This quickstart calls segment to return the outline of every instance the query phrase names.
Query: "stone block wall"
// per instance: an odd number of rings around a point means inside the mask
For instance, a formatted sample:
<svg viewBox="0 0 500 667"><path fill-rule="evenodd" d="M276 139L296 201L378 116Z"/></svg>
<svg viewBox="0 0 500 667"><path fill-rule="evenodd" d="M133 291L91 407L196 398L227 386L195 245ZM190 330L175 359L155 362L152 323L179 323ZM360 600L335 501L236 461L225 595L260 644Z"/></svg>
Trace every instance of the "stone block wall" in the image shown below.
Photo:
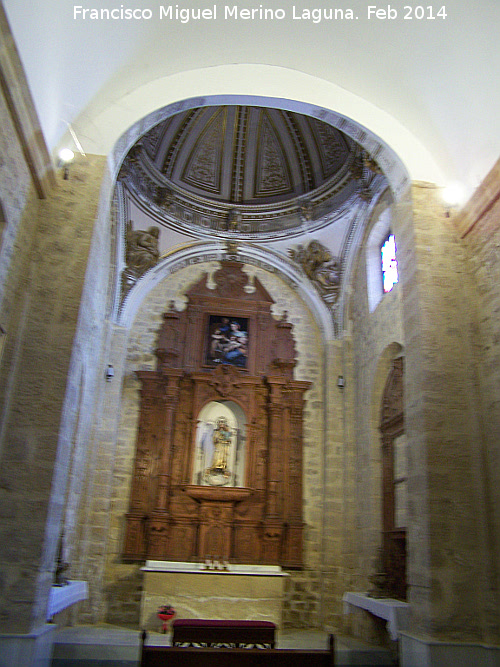
<svg viewBox="0 0 500 667"><path fill-rule="evenodd" d="M16 479L19 473L17 466L23 458L23 443L17 438L12 438L8 431L8 422L12 417L12 412L18 380L20 357L20 347L29 306L27 291L29 287L30 259L37 225L38 201L4 97L0 94L0 195L5 222L1 239L0 262L0 324L5 332L4 345L0 368L0 459L1 463L0 480L0 568L2 575L0 590L0 616L3 625L15 631L30 628L32 621L32 604L36 579L36 563L32 563L29 572L31 592L23 602L18 599L17 591L24 572L18 561L18 548L23 559L29 563L29 548L39 547L40 534L33 544L28 535L23 535L21 545L15 540L18 515L19 486ZM24 519L24 534L28 531Z"/></svg>
<svg viewBox="0 0 500 667"><path fill-rule="evenodd" d="M427 184L415 184L413 188L413 222L403 268L406 272L404 321L406 348L405 384L409 398L405 412L405 427L410 457L409 595L412 608L412 631L440 639L481 640L483 635L481 615L471 615L471 609L482 608L485 589L484 570L486 513L480 483L482 447L475 396L471 327L475 297L469 278L464 246L441 202L438 189Z"/></svg>
<svg viewBox="0 0 500 667"><path fill-rule="evenodd" d="M15 510L3 524L2 544L7 551L3 570L6 574L6 626L22 630L44 623L47 598L52 581L59 539L61 518L66 498L66 484L72 444L71 439L76 410L76 396L67 393L74 339L78 321L80 302L102 178L104 160L89 158L74 165L71 180L59 182L48 195L24 215L30 214L29 227L24 229L22 220L16 244L23 230L30 237L31 245L19 253L9 268L8 284L18 283L21 297L19 326L7 334L15 334L15 341L8 341L2 367L3 411L3 445L2 468L4 501L14 503ZM24 596L18 596L21 580ZM19 258L24 258L24 265L19 265Z"/></svg>
<svg viewBox="0 0 500 667"><path fill-rule="evenodd" d="M17 327L18 314L20 310L19 305L22 298L23 285L19 285L20 278L29 272L28 268L31 248L36 224L38 201L31 179L4 96L0 93L0 198L4 220L0 237L0 283L1 325L7 332Z"/></svg>
<svg viewBox="0 0 500 667"><path fill-rule="evenodd" d="M471 351L474 361L472 391L475 403L475 409L480 416L480 424L478 436L478 466L476 483L480 489L480 497L485 510L483 567L484 587L482 622L485 642L498 643L500 635L500 619L497 582L499 577L500 555L500 251L500 162L497 162L481 185L461 212L451 218L464 247L464 260L467 264L469 285L462 298L467 298L472 312L472 320L470 325Z"/></svg>
<svg viewBox="0 0 500 667"><path fill-rule="evenodd" d="M367 591L371 587L369 576L375 572L378 551L381 545L382 502L381 497L381 444L378 430L383 389L394 357L402 352L404 339L402 325L401 300L402 288L399 282L390 293L383 296L376 308L370 313L368 298L367 243L372 227L378 222L375 214L367 227L352 270L350 288L351 296L346 308L345 327L342 339L331 344L330 359L331 367L329 389L333 397L329 402L329 410L337 426L333 431L333 438L328 450L327 473L328 479L325 530L325 566L323 574L325 588L324 625L331 629L346 629L343 611L342 597L345 591ZM343 388L336 387L337 376L342 374L345 384Z"/></svg>
<svg viewBox="0 0 500 667"><path fill-rule="evenodd" d="M285 582L285 594L283 606L283 624L284 628L301 628L322 627L322 597L321 586L322 578L320 572L307 569L301 572L290 572Z"/></svg>

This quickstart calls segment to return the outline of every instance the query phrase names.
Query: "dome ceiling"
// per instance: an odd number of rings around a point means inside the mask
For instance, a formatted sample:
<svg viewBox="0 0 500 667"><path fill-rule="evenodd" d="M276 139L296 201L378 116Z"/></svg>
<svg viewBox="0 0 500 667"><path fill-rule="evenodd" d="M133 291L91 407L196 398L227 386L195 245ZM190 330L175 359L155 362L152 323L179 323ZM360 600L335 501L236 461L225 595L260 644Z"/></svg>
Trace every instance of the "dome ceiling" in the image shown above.
<svg viewBox="0 0 500 667"><path fill-rule="evenodd" d="M171 116L147 132L129 152L120 172L121 183L144 205L153 202L152 212L165 223L175 223L182 229L198 230L203 234L216 232L237 231L250 237L260 233L288 234L307 220L313 223L334 215L345 207L349 199L367 185L363 181L365 171L363 150L350 138L336 128L315 118L289 111L262 107L235 105L193 108Z"/></svg>
<svg viewBox="0 0 500 667"><path fill-rule="evenodd" d="M311 117L276 109L241 106L223 106L194 109L171 117L153 129L144 137L144 146L157 170L172 183L193 194L236 205L275 203L299 196L318 188L331 178L338 182L346 175L353 153L353 142L338 130Z"/></svg>

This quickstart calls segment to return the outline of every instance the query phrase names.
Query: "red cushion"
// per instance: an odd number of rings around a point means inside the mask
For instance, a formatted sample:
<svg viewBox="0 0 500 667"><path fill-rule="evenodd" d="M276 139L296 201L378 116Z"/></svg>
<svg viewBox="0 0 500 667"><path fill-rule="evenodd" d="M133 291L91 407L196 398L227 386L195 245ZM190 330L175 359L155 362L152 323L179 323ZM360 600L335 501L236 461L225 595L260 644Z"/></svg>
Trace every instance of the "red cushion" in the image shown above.
<svg viewBox="0 0 500 667"><path fill-rule="evenodd" d="M275 628L275 624L271 622L265 621L234 620L202 619L177 619L173 621L173 626L182 627L228 627L251 628Z"/></svg>

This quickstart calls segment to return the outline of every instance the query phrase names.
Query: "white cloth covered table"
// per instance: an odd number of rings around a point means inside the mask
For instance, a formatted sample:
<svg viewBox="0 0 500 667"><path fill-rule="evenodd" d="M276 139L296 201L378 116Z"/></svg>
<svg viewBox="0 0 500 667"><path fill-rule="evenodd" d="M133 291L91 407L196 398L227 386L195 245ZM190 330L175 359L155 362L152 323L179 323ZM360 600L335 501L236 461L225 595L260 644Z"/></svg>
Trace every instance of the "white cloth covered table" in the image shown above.
<svg viewBox="0 0 500 667"><path fill-rule="evenodd" d="M67 585L63 586L53 586L50 591L47 610L47 618L49 619L64 609L80 601L88 598L88 585L86 581L69 581Z"/></svg>
<svg viewBox="0 0 500 667"><path fill-rule="evenodd" d="M392 640L398 640L399 632L408 628L409 610L409 604L392 598L372 598L365 594L352 592L346 592L343 597L344 607L344 613L350 613L350 606L353 606L364 609L378 617L387 621L387 629Z"/></svg>

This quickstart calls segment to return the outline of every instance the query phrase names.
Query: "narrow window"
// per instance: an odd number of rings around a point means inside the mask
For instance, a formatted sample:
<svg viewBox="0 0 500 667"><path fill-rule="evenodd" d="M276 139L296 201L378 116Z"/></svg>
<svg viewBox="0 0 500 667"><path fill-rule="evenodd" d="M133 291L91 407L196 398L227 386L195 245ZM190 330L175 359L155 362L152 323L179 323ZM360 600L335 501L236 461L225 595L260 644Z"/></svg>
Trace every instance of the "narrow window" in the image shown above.
<svg viewBox="0 0 500 667"><path fill-rule="evenodd" d="M381 246L381 263L382 271L383 289L384 293L390 292L395 284L398 283L398 271L396 253L397 249L394 234L389 234Z"/></svg>

